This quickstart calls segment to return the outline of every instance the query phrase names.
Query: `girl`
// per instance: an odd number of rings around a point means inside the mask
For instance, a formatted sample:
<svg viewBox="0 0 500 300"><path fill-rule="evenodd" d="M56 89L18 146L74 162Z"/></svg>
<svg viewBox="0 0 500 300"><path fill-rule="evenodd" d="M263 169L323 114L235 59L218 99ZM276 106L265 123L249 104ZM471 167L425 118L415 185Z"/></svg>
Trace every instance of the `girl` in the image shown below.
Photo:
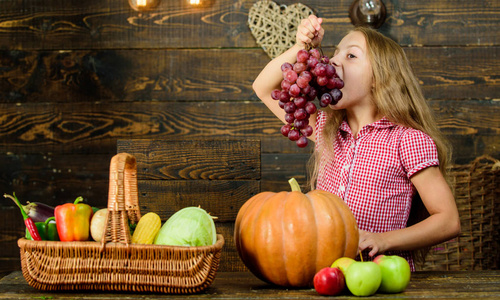
<svg viewBox="0 0 500 300"><path fill-rule="evenodd" d="M411 270L415 270L411 251L428 247L448 240L458 235L460 230L460 220L452 192L445 178L448 150L431 116L431 112L421 92L418 82L402 49L398 44L372 29L360 27L353 30L342 39L330 61L344 83L342 99L336 104L322 110L311 116L309 124L315 128L313 135L309 137L315 144L311 174L311 186L336 194L344 200L354 214L360 230L359 251L367 250L369 258L382 253L403 256L410 262ZM268 64L254 81L253 88L257 95L276 116L285 122L285 112L271 96L271 91L279 87L282 79L281 66L284 62L295 63L297 52L309 45L318 46L323 37L322 19L313 15L301 21L296 37L296 44ZM412 225L408 223L413 198L422 200L427 216Z"/></svg>

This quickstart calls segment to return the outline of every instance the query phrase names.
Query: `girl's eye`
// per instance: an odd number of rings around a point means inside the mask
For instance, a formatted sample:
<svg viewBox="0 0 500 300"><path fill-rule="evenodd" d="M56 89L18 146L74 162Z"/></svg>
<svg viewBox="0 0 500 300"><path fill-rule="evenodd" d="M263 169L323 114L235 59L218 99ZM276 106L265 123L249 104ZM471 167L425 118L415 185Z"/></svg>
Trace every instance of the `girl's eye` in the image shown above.
<svg viewBox="0 0 500 300"><path fill-rule="evenodd" d="M356 56L352 54L348 54L347 57L350 58L356 58Z"/></svg>

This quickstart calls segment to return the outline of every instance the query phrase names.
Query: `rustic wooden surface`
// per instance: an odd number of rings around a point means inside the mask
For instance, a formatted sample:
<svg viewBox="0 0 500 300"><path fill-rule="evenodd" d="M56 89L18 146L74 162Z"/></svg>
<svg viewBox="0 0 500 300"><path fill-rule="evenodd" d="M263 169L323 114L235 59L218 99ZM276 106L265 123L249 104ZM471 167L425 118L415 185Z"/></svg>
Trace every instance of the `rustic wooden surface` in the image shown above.
<svg viewBox="0 0 500 300"><path fill-rule="evenodd" d="M313 288L297 289L288 289L267 284L261 281L248 272L219 272L211 286L199 294L189 295L144 294L136 293L102 292L83 292L79 291L69 292L48 292L36 290L28 285L20 271L16 271L7 275L0 280L0 299L83 299L163 299L167 298L182 299L325 299L325 296L320 296ZM368 298L373 299L498 299L500 295L500 270L492 271L446 272L418 272L413 274L409 285L403 293L393 294L384 294L378 293ZM360 299L346 291L331 299Z"/></svg>
<svg viewBox="0 0 500 300"><path fill-rule="evenodd" d="M40 201L55 205L71 201L80 194L91 205L105 206L107 199L109 161L116 152L117 140L134 138L171 139L224 138L261 140L260 190L287 190L287 180L293 176L303 184L306 180L306 163L312 148L299 149L279 134L280 123L256 97L251 89L251 83L270 58L257 46L247 24L248 12L256 0L217 0L207 8L192 8L184 1L165 1L152 13L137 13L129 7L127 1L74 1L34 0L30 1L0 1L0 166L0 193L17 193L22 201ZM495 0L462 1L450 0L436 1L432 0L408 1L385 1L389 17L380 30L403 46L422 85L423 90L436 114L440 127L453 145L455 163L464 164L485 153L500 158L499 87L499 47L500 3ZM23 223L17 209L10 202L0 201L0 270L20 269L17 240L23 233ZM304 0L324 21L326 33L323 48L327 54L351 26L347 11L352 1ZM291 5L296 0L275 0L278 4Z"/></svg>

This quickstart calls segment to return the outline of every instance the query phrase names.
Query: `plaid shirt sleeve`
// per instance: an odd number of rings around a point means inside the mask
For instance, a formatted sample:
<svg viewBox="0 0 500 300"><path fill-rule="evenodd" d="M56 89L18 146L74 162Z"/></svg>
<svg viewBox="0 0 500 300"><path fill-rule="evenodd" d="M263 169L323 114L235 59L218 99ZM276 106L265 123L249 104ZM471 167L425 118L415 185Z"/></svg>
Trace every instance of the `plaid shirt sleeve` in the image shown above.
<svg viewBox="0 0 500 300"><path fill-rule="evenodd" d="M407 174L408 178L409 178L417 172L431 166L438 166L439 164L437 148L431 137L421 131L409 128L402 137L400 148L400 154L403 167Z"/></svg>

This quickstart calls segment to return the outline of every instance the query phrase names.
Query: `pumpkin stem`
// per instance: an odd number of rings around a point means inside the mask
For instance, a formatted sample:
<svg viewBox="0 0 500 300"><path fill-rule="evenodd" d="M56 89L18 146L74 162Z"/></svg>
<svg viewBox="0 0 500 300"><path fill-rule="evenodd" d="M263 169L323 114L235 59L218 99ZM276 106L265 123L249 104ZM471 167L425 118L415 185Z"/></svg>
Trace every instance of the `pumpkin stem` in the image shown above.
<svg viewBox="0 0 500 300"><path fill-rule="evenodd" d="M288 182L289 182L292 191L296 191L301 192L301 189L298 183L295 178L291 178Z"/></svg>

